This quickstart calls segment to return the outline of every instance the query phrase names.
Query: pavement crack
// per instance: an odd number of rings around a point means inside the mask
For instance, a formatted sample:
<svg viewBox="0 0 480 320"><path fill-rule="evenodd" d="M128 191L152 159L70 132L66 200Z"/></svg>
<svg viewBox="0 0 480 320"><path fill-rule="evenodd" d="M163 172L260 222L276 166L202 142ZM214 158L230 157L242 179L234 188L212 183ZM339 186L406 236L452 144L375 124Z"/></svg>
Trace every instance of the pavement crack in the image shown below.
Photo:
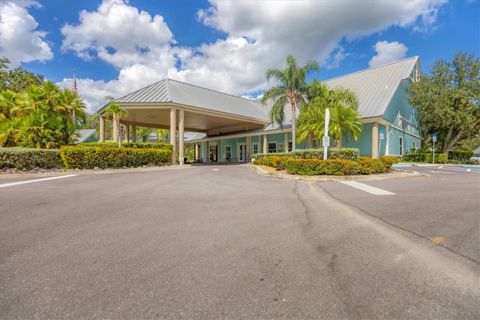
<svg viewBox="0 0 480 320"><path fill-rule="evenodd" d="M293 192L300 203L302 205L304 213L304 216L306 220L305 227L311 226L312 224L311 217L311 213L308 207L305 202L301 196L298 191L298 185L299 181L297 180L296 180L294 185Z"/></svg>

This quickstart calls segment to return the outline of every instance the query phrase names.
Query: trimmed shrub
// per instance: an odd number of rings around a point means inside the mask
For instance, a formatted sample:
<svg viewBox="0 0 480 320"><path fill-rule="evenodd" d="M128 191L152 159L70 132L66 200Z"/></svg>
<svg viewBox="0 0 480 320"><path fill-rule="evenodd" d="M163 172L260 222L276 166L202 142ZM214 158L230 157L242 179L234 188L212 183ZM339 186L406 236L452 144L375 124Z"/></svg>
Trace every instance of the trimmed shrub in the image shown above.
<svg viewBox="0 0 480 320"><path fill-rule="evenodd" d="M264 153L253 154L251 157L256 160L265 157L269 157L273 156L280 157L285 157L301 159L323 159L323 147L318 149L312 149L296 150L289 153L272 153L262 154ZM359 149L353 148L329 148L328 159L356 160L359 158Z"/></svg>
<svg viewBox="0 0 480 320"><path fill-rule="evenodd" d="M466 162L470 160L470 159L474 154L474 152L472 151L450 151L448 156L448 160L453 160L461 162Z"/></svg>
<svg viewBox="0 0 480 320"><path fill-rule="evenodd" d="M317 175L319 171L318 166L322 160L316 159L298 159L292 158L286 161L286 169L288 174L301 175L309 175L307 176Z"/></svg>
<svg viewBox="0 0 480 320"><path fill-rule="evenodd" d="M159 142L135 142L129 143L125 142L120 145L124 148L152 148L167 149L172 150L173 148L171 144ZM105 147L112 148L117 147L118 149L118 143L112 142L84 142L86 143L82 143L75 145L77 146L88 147Z"/></svg>
<svg viewBox="0 0 480 320"><path fill-rule="evenodd" d="M356 161L336 159L329 160L309 159L289 159L286 164L287 173L291 174L302 175L336 175L338 176L359 174L358 164Z"/></svg>
<svg viewBox="0 0 480 320"><path fill-rule="evenodd" d="M150 165L163 165L171 162L172 151L168 149L148 148L129 148L81 146L65 146L60 149L61 157L66 168L90 169L95 168L112 168L135 167Z"/></svg>
<svg viewBox="0 0 480 320"><path fill-rule="evenodd" d="M387 162L369 157L361 157L358 161L359 167L358 167L360 175L361 174L369 174L384 173L389 172L391 168L391 164L388 164Z"/></svg>
<svg viewBox="0 0 480 320"><path fill-rule="evenodd" d="M447 159L444 153L435 153L435 163L447 163ZM424 162L428 163L432 163L433 157L432 153L431 152L429 153L425 153Z"/></svg>
<svg viewBox="0 0 480 320"><path fill-rule="evenodd" d="M399 162L401 159L401 157L397 156L382 156L381 155L380 160L386 163L391 166L392 165Z"/></svg>
<svg viewBox="0 0 480 320"><path fill-rule="evenodd" d="M59 150L53 149L41 149L21 148L15 147L13 148L0 148L0 169L9 169L13 168L21 170L31 170L37 168L49 169L62 167L62 163Z"/></svg>
<svg viewBox="0 0 480 320"><path fill-rule="evenodd" d="M390 171L392 164L396 162L399 158L395 157L388 157L380 160L367 157L362 157L355 161L339 159L330 159L326 160L297 158L281 156L263 156L256 160L255 163L272 167L278 170L286 169L288 174L303 175L346 175L386 173Z"/></svg>

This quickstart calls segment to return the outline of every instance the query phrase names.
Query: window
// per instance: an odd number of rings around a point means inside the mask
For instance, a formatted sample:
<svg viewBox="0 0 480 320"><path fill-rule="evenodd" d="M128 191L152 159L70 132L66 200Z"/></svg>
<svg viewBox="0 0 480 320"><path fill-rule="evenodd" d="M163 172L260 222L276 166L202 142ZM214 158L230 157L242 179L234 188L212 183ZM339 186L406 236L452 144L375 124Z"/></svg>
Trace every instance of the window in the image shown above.
<svg viewBox="0 0 480 320"><path fill-rule="evenodd" d="M284 150L283 145L284 144L281 143L277 144L277 151L279 152L283 152Z"/></svg>
<svg viewBox="0 0 480 320"><path fill-rule="evenodd" d="M276 142L269 142L268 145L268 153L276 153L277 147L277 146Z"/></svg>
<svg viewBox="0 0 480 320"><path fill-rule="evenodd" d="M227 160L231 160L232 152L231 145L226 145L225 148L225 159Z"/></svg>
<svg viewBox="0 0 480 320"><path fill-rule="evenodd" d="M288 150L289 152L292 151L292 144L291 140L288 144Z"/></svg>
<svg viewBox="0 0 480 320"><path fill-rule="evenodd" d="M256 143L254 143L253 146L253 153L255 154L259 152L258 148L258 144Z"/></svg>
<svg viewBox="0 0 480 320"><path fill-rule="evenodd" d="M403 155L403 139L401 136L399 139L399 145L400 155Z"/></svg>
<svg viewBox="0 0 480 320"><path fill-rule="evenodd" d="M412 147L413 149L417 149L416 146L416 141L413 141Z"/></svg>

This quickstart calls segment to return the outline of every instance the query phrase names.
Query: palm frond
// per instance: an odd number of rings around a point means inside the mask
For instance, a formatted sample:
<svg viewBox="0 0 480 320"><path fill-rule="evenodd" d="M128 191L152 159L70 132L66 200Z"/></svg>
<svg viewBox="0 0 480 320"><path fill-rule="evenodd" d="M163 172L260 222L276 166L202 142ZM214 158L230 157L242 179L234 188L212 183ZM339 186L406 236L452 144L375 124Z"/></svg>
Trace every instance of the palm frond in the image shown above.
<svg viewBox="0 0 480 320"><path fill-rule="evenodd" d="M263 103L266 103L269 99L275 100L286 94L286 90L288 90L283 86L276 86L278 87L273 87L265 91L261 99L262 104Z"/></svg>
<svg viewBox="0 0 480 320"><path fill-rule="evenodd" d="M278 99L277 99L273 105L271 110L270 111L270 118L272 122L272 123L276 123L282 128L284 123L285 117L285 109L284 109L287 102L286 97L283 96Z"/></svg>

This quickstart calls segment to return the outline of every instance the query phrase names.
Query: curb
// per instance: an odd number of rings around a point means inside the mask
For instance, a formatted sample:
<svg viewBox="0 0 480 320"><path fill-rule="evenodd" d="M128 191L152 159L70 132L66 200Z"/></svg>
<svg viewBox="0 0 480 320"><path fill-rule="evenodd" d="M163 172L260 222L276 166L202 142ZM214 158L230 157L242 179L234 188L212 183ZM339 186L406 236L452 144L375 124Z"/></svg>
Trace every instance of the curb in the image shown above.
<svg viewBox="0 0 480 320"><path fill-rule="evenodd" d="M283 179L294 180L317 181L340 181L351 180L370 181L390 179L403 178L417 177L428 176L427 174L423 174L416 171L402 170L395 169L392 171L397 173L369 175L363 175L341 176L303 176L293 175L282 173L270 173L255 165L250 165L255 168L257 173L261 175L273 177Z"/></svg>

